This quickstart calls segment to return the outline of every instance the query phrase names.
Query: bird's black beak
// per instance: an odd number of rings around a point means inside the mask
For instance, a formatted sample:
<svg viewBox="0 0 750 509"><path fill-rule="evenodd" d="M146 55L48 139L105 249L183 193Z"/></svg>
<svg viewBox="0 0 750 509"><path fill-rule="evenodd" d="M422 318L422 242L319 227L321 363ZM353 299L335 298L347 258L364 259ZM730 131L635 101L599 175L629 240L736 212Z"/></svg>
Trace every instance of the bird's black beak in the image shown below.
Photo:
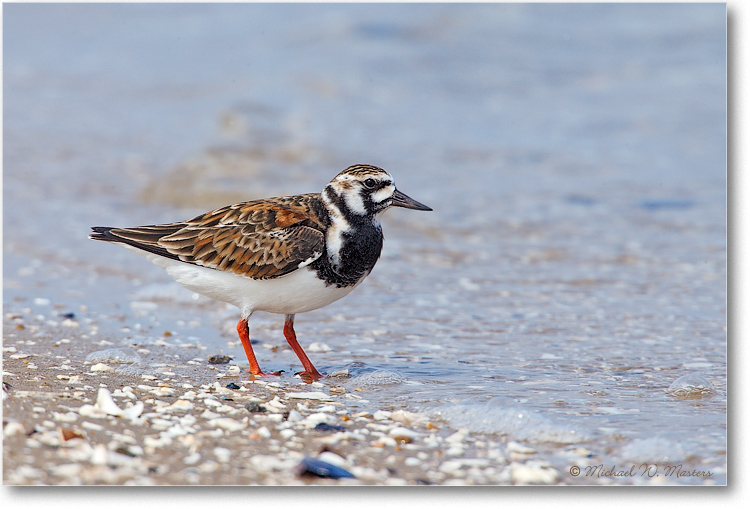
<svg viewBox="0 0 750 509"><path fill-rule="evenodd" d="M427 211L432 211L433 209L411 198L400 191L396 190L392 197L391 205L394 206L406 208L411 209Z"/></svg>

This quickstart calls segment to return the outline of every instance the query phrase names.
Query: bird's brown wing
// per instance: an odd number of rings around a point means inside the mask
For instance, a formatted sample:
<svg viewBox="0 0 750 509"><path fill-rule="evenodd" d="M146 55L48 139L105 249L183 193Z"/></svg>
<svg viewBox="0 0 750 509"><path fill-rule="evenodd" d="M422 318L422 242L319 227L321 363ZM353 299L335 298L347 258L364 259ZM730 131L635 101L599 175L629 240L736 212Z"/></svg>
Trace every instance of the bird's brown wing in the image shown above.
<svg viewBox="0 0 750 509"><path fill-rule="evenodd" d="M312 262L321 256L325 249L325 239L321 222L314 212L313 202L320 199L319 195L311 194L241 203L225 207L206 213L184 222L128 228L115 228L95 227L91 238L113 242L120 242L161 256L216 269L232 272L256 279L275 278L289 273Z"/></svg>

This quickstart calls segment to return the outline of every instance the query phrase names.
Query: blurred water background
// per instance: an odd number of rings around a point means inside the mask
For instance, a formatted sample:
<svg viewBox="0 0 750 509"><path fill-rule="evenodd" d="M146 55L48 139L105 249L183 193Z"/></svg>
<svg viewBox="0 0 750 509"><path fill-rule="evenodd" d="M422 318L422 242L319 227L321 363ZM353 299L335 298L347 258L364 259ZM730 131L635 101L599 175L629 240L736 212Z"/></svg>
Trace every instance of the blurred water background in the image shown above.
<svg viewBox="0 0 750 509"><path fill-rule="evenodd" d="M553 451L582 442L612 463L675 461L714 470L713 482L726 483L726 13L724 4L396 4L392 5L222 4L5 4L4 9L3 311L48 318L73 311L82 324L80 333L120 345L155 343L171 330L171 340L205 346L200 354L223 352L245 361L234 331L238 310L190 294L158 268L122 249L86 240L90 225L128 226L180 220L222 205L255 198L319 191L338 171L353 163L371 163L391 171L402 191L435 209L430 214L396 209L384 215L385 249L371 277L347 299L296 318L301 344L322 343L309 355L322 372L350 370L349 388L364 387L364 405L425 411L453 427L530 442ZM284 345L280 316L257 314L250 324L262 367L298 371L298 359ZM710 397L679 398L666 390L683 375L700 375L717 389Z"/></svg>

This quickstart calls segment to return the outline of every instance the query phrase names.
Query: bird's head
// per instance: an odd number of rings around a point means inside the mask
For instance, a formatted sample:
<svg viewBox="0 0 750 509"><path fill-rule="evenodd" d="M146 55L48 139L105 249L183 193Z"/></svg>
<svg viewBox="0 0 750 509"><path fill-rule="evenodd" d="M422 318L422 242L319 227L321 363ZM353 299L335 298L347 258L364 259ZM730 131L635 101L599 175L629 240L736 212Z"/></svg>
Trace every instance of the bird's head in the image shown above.
<svg viewBox="0 0 750 509"><path fill-rule="evenodd" d="M398 190L391 175L383 169L374 166L361 164L348 167L336 176L326 187L323 193L324 199L327 203L334 204L346 216L353 218L369 218L373 219L391 206L430 211L431 208L414 200Z"/></svg>

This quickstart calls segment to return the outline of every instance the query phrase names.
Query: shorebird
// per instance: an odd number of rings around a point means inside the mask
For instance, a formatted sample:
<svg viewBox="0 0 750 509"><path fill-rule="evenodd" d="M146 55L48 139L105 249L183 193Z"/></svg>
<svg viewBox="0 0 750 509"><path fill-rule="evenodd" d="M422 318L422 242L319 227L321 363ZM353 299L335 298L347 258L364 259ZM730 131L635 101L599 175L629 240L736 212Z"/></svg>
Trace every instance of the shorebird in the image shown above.
<svg viewBox="0 0 750 509"><path fill-rule="evenodd" d="M322 192L249 201L220 208L181 222L125 228L94 227L90 238L118 244L143 256L163 269L180 284L197 293L235 305L242 311L237 331L250 365L249 372L257 376L265 375L259 365L250 342L248 320L256 310L285 315L283 334L303 365L302 378L316 380L322 377L297 341L294 325L294 315L323 307L346 296L370 274L381 253L383 237L380 219L383 212L392 206L427 211L433 210L397 190L392 176L382 168L360 164L348 167L331 180Z"/></svg>

